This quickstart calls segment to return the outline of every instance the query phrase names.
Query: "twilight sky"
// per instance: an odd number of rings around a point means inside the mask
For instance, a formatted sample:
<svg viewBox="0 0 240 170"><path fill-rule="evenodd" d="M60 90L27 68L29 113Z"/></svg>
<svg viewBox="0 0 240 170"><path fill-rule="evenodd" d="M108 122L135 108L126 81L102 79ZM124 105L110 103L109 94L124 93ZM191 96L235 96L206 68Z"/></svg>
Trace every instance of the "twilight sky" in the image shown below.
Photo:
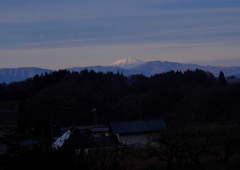
<svg viewBox="0 0 240 170"><path fill-rule="evenodd" d="M240 0L120 0L19 0L1 0L0 11L0 68L31 67L38 67L52 69L61 69L80 66L109 65L118 60L131 57L146 61L152 61L156 60L186 63L195 63L205 65L219 65L226 66L233 65L240 66Z"/></svg>

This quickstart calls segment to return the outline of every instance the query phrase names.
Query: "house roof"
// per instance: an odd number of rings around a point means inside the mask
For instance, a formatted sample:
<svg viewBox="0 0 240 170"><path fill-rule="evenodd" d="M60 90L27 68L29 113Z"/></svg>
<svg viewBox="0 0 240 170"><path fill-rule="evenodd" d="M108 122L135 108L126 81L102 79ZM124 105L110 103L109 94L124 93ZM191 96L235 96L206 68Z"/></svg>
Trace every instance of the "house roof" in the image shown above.
<svg viewBox="0 0 240 170"><path fill-rule="evenodd" d="M28 140L24 140L17 142L15 142L13 143L19 145L24 146L29 146L34 145L41 144L41 142L37 140L31 139L26 139Z"/></svg>
<svg viewBox="0 0 240 170"><path fill-rule="evenodd" d="M95 147L96 144L90 140L82 134L81 134L79 130L74 128L72 128L67 131L59 138L52 144L52 148L57 149L63 148L64 149L77 149L90 148Z"/></svg>
<svg viewBox="0 0 240 170"><path fill-rule="evenodd" d="M119 122L111 123L112 132L115 134L119 134L134 133L147 132L151 132L163 130L166 130L166 126L164 121L161 119L157 119L155 120L149 120L139 121L123 122Z"/></svg>
<svg viewBox="0 0 240 170"><path fill-rule="evenodd" d="M120 144L116 136L110 136L94 137L90 138L82 134L81 131L75 128L71 128L66 132L52 144L52 148L55 149L82 149L91 148L108 147L112 147L117 146Z"/></svg>
<svg viewBox="0 0 240 170"><path fill-rule="evenodd" d="M72 133L72 132L71 128L70 130L68 130L60 137L52 144L52 146L55 150L56 149L60 148L64 143L67 139L68 141L68 139Z"/></svg>

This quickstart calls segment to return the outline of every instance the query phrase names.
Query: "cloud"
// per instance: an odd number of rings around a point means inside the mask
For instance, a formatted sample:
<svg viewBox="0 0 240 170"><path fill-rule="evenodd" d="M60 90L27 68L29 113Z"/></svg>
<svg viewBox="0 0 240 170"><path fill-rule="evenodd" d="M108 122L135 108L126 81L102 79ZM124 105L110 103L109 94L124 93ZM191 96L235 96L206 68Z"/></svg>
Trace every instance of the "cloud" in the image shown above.
<svg viewBox="0 0 240 170"><path fill-rule="evenodd" d="M99 49L102 53L108 47L117 46L125 47L130 46L126 49L122 48L129 53L129 57L134 57L138 58L136 54L142 54L133 51L139 50L143 53L140 47L150 49L145 51L152 55L151 49L159 53L165 50L166 57L171 55L166 52L173 54L171 56L177 55L180 50L183 56L185 50L189 50L189 57L194 52L203 53L196 48L207 50L214 49L215 53L219 54L216 50L222 48L236 50L236 46L240 46L240 24L239 20L240 12L240 3L235 0L170 0L151 0L147 1L143 0L124 0L120 1L116 0L93 0L89 1L85 0L80 1L76 0L53 0L49 1L45 0L40 1L24 0L10 0L12 1L2 0L0 8L0 50L33 50L37 51L46 49L57 50L64 48L83 48L85 49L90 48ZM114 55L122 50L108 51ZM174 54L169 50L176 51ZM209 51L207 54L214 54ZM132 48L133 52L131 52L130 47ZM97 55L96 51L93 55ZM103 46L106 48L99 48ZM87 49L85 52L87 56ZM236 55L240 54L236 52Z"/></svg>
<svg viewBox="0 0 240 170"><path fill-rule="evenodd" d="M31 22L51 20L83 19L84 18L104 18L127 17L162 16L171 15L204 14L204 15L208 14L233 13L240 12L240 8L235 5L231 5L216 7L212 4L209 8L205 3L209 4L209 1L177 1L158 1L154 0L148 1L141 1L137 0L129 1L117 1L115 0L111 1L107 0L99 1L94 0L90 1L77 1L73 0L67 1L47 1L37 2L21 0L26 3L16 3L19 2L15 0L11 3L0 5L0 16L5 16L0 18L0 23L19 22ZM197 2L204 5L197 6L193 4ZM212 3L215 4L222 4L220 3ZM191 5L188 3L191 2Z"/></svg>
<svg viewBox="0 0 240 170"><path fill-rule="evenodd" d="M165 42L166 43L146 43L118 44L97 45L93 46L89 46L73 47L41 49L7 50L0 50L0 61L1 59L0 67L14 67L31 66L54 69L58 69L81 66L108 65L118 60L123 58L132 57L140 59L146 61L151 61L155 60L166 61L181 62L186 63L199 61L204 60L215 60L217 56L219 59L223 59L227 57L228 59L235 58L239 57L240 50L239 46L218 46L223 44L205 43L198 43L198 44L170 42L169 43ZM177 48L181 46L183 48Z"/></svg>

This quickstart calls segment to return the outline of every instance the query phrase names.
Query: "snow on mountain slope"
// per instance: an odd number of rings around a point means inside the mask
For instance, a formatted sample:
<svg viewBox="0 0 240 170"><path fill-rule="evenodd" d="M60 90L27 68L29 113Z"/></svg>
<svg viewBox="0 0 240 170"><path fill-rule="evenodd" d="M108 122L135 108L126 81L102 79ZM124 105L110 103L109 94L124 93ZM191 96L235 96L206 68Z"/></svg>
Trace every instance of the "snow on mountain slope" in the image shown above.
<svg viewBox="0 0 240 170"><path fill-rule="evenodd" d="M111 65L111 66L115 66L120 67L127 69L134 68L132 67L138 66L145 63L144 61L138 59L132 58L126 58L128 59L123 59L116 62L112 64Z"/></svg>

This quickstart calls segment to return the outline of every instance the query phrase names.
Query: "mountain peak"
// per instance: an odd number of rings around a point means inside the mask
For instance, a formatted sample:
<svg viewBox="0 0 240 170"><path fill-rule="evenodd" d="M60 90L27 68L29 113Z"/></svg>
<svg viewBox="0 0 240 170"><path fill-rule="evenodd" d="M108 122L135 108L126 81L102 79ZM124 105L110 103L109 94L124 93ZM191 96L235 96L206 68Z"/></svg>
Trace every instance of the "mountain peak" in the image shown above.
<svg viewBox="0 0 240 170"><path fill-rule="evenodd" d="M112 65L111 63L111 66L115 66L125 68L127 69L132 68L134 67L142 64L146 62L143 61L138 59L132 58L125 58L127 59L122 59L113 63Z"/></svg>

